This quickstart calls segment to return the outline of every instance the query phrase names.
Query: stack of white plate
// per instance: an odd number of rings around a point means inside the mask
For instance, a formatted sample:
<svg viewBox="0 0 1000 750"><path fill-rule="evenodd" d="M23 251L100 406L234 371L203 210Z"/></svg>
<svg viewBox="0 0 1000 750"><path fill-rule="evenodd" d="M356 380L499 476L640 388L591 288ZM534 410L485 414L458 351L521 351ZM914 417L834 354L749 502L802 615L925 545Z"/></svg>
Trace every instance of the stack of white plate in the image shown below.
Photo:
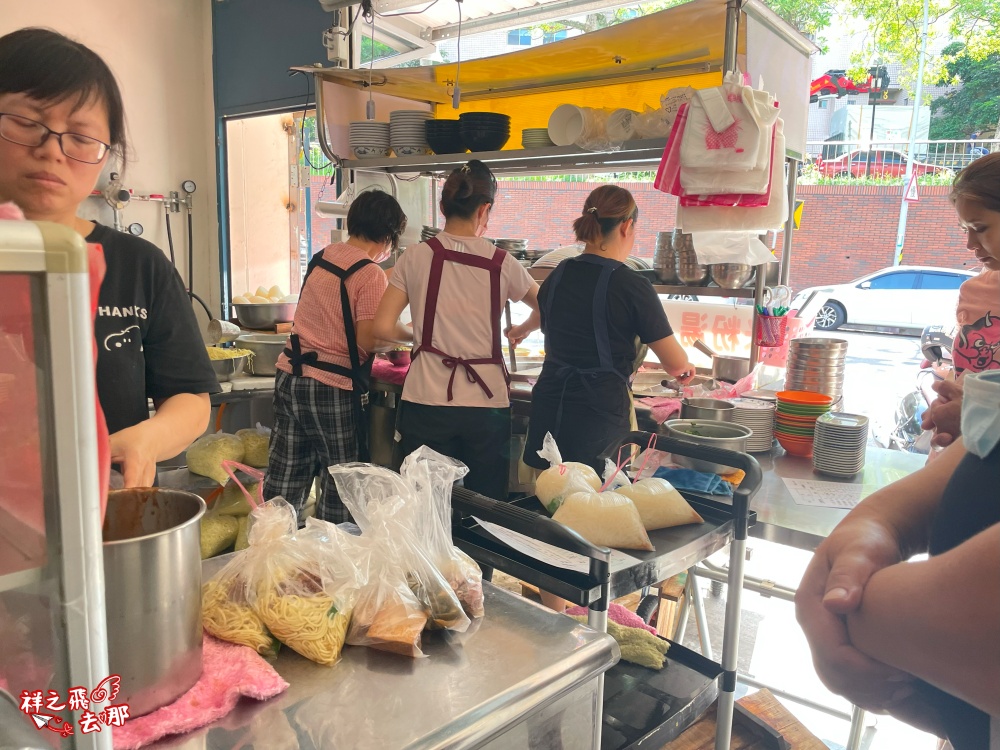
<svg viewBox="0 0 1000 750"><path fill-rule="evenodd" d="M828 412L816 420L813 460L815 470L821 473L839 477L852 477L864 469L866 448L868 436L868 418L864 416L839 412Z"/></svg>
<svg viewBox="0 0 1000 750"><path fill-rule="evenodd" d="M390 127L388 123L367 121L350 122L349 127L350 146L356 158L379 158L388 156L390 147Z"/></svg>
<svg viewBox="0 0 1000 750"><path fill-rule="evenodd" d="M747 439L747 453L754 453L767 452L772 448L775 404L760 400L745 398L730 399L735 407L732 417L734 423L742 425L751 429L754 433Z"/></svg>
<svg viewBox="0 0 1000 750"><path fill-rule="evenodd" d="M425 155L432 153L426 137L426 130L425 123L432 118L432 114L426 111L414 110L397 110L390 113L390 144L397 156Z"/></svg>
<svg viewBox="0 0 1000 750"><path fill-rule="evenodd" d="M423 225L420 236L421 242L425 242L429 239L435 236L443 230L439 228L426 225Z"/></svg>
<svg viewBox="0 0 1000 750"><path fill-rule="evenodd" d="M833 398L832 411L842 405L844 378L846 366L845 361L848 344L846 340L831 338L805 337L794 339L790 342L786 368L785 388L789 390L808 391L827 395Z"/></svg>
<svg viewBox="0 0 1000 750"><path fill-rule="evenodd" d="M547 128L530 128L522 130L522 146L526 149L544 148L553 147L555 144L551 141Z"/></svg>

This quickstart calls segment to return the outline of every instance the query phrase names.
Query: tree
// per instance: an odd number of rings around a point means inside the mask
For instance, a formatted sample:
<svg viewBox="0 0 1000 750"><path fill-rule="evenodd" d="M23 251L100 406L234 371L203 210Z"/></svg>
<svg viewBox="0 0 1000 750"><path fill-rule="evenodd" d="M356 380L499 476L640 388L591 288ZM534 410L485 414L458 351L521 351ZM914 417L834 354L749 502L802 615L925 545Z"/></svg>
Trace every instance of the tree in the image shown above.
<svg viewBox="0 0 1000 750"><path fill-rule="evenodd" d="M1000 114L1000 53L995 52L980 60L975 60L962 43L955 43L942 50L947 59L945 80L961 84L961 88L935 100L932 104L933 118L930 125L930 138L935 139L967 139L973 133L995 130Z"/></svg>

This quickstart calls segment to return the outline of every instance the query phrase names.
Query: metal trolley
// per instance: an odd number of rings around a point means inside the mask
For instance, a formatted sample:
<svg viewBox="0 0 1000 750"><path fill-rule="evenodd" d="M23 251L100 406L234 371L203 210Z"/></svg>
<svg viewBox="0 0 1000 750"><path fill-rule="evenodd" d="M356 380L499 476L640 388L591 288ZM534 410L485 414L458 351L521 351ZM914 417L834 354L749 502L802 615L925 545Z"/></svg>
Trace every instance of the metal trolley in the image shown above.
<svg viewBox="0 0 1000 750"><path fill-rule="evenodd" d="M654 741L663 744L687 729L718 695L716 750L729 749L735 699L742 588L748 529L757 520L749 505L761 484L762 474L756 459L746 454L708 447L688 441L642 432L631 432L608 448L600 458L616 456L622 445L651 445L658 451L715 462L743 470L746 475L730 499L685 490L680 492L703 517L705 523L659 530L648 533L655 550L648 552L629 551L627 560L612 560L611 550L591 544L574 531L551 519L534 496L504 504L458 487L453 494L454 543L487 569L498 569L588 609L588 625L606 633L609 601L656 583L688 569L724 547L730 546L725 630L720 664L673 643L668 654L666 686L646 686L633 677L622 680L605 695L605 675L600 676L598 694L604 705L604 720L595 727L595 746L601 747L601 730L614 734L618 741L604 743L603 747L632 748ZM554 567L510 547L483 530L477 518L590 559L587 573ZM646 716L653 725L627 715L634 711L619 708L629 689L641 690L646 698L661 696L664 701ZM671 686L683 684L685 695L671 694Z"/></svg>

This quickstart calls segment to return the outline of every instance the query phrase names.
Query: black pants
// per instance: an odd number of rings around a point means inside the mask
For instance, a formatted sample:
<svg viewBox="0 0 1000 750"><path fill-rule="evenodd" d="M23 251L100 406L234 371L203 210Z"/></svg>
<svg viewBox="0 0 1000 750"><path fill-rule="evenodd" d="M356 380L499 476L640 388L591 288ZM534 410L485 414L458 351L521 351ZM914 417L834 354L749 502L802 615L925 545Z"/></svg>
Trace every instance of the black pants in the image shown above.
<svg viewBox="0 0 1000 750"><path fill-rule="evenodd" d="M401 437L401 453L404 458L422 445L463 462L470 470L463 483L465 487L487 497L499 500L507 500L510 459L511 408L461 407L433 406L403 401L401 407L399 430Z"/></svg>

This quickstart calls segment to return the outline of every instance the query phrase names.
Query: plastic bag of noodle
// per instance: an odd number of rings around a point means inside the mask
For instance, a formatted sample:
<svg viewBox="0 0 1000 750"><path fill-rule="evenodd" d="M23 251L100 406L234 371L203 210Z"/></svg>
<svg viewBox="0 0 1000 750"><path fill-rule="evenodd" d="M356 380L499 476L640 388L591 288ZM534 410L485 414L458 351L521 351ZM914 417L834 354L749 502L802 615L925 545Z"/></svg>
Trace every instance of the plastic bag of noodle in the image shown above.
<svg viewBox="0 0 1000 750"><path fill-rule="evenodd" d="M290 536L286 543L275 547L266 558L254 558L251 574L255 588L255 609L269 630L283 643L305 657L319 664L331 666L339 660L362 581L362 574L344 543L346 534L331 524L310 518L305 528ZM250 530L251 549L257 527L256 523Z"/></svg>

